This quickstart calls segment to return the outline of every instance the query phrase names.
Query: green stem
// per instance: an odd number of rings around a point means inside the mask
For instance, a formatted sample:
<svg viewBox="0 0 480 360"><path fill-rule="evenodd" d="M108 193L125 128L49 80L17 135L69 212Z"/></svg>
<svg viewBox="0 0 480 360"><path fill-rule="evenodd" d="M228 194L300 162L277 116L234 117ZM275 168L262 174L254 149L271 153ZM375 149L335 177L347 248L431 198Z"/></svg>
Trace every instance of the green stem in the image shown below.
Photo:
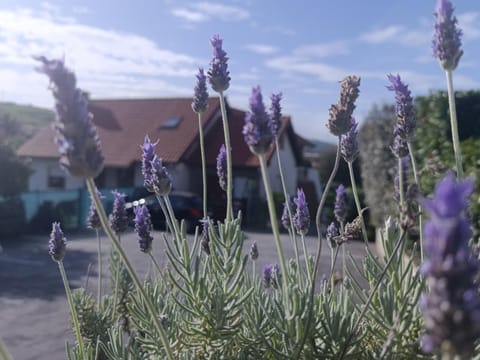
<svg viewBox="0 0 480 360"><path fill-rule="evenodd" d="M203 190L203 219L207 219L207 183L206 166L206 162L204 142L203 126L202 123L203 117L203 113L199 113L198 116L199 137L201 154L202 168Z"/></svg>
<svg viewBox="0 0 480 360"><path fill-rule="evenodd" d="M227 223L233 218L232 195L233 190L232 177L232 160L229 128L225 99L223 93L224 92L220 92L220 101L223 124L225 143L226 154L227 170L227 206L226 217L225 222Z"/></svg>
<svg viewBox="0 0 480 360"><path fill-rule="evenodd" d="M0 337L0 359L3 360L13 360L13 358L8 351L2 339Z"/></svg>
<svg viewBox="0 0 480 360"><path fill-rule="evenodd" d="M114 286L113 301L113 317L115 317L115 311L117 304L118 295L119 289L119 281L120 273L122 270L122 262L119 262L117 267L115 270ZM118 257L119 255L118 251L115 250L115 248L111 248L111 256L114 257ZM117 234L118 238L119 245L121 246L120 235Z"/></svg>
<svg viewBox="0 0 480 360"><path fill-rule="evenodd" d="M455 98L452 75L453 75L452 70L447 70L446 72L448 92L448 98L450 113L450 118L452 137L454 151L456 164L457 174L457 179L463 179L463 174L462 157L458 130L457 117L456 109Z"/></svg>
<svg viewBox="0 0 480 360"><path fill-rule="evenodd" d="M339 251L341 246L343 247L344 244L342 244L336 246L334 254L332 258L330 272L329 281L331 288L331 289L333 293L334 285L334 279L333 277L335 269L334 270L338 256Z"/></svg>
<svg viewBox="0 0 480 360"><path fill-rule="evenodd" d="M423 220L422 207L420 203L418 203L419 221L419 231L420 247L420 251L421 261L423 262L424 258L423 239ZM420 184L418 176L418 172L416 163L413 150L410 142L407 143L411 161L414 180L418 188L419 190L420 188Z"/></svg>
<svg viewBox="0 0 480 360"><path fill-rule="evenodd" d="M296 232L294 227L292 210L290 206L289 196L286 188L285 179L283 171L283 168L280 157L278 137L275 135L275 144L276 154L278 165L281 182L283 192L289 220L290 225L290 229L289 233L294 245L295 259L296 257L298 280L300 285L302 284L302 280L300 262L299 258L298 245L296 236Z"/></svg>
<svg viewBox="0 0 480 360"><path fill-rule="evenodd" d="M175 214L173 208L169 199L168 195L162 197L166 205L170 219L170 221L173 227L174 232L176 237L180 236L180 230L178 226L178 222L175 216ZM165 214L166 216L168 215L166 214Z"/></svg>
<svg viewBox="0 0 480 360"><path fill-rule="evenodd" d="M148 253L151 259L153 264L157 271L164 285L168 284L167 283L162 271L158 263L153 255L153 254L150 250Z"/></svg>
<svg viewBox="0 0 480 360"><path fill-rule="evenodd" d="M100 235L98 229L96 229L96 233L98 245L98 270L97 268L98 273L97 302L97 309L100 309L100 305L102 294L102 253L101 240Z"/></svg>
<svg viewBox="0 0 480 360"><path fill-rule="evenodd" d="M307 278L310 283L312 279L312 273L310 268L309 257L305 241L305 237L303 233L302 232L301 237L302 245L304 253L304 257L307 274Z"/></svg>
<svg viewBox="0 0 480 360"><path fill-rule="evenodd" d="M343 347L341 355L339 358L340 360L344 358L348 349L348 346L356 333L371 303L387 272L398 252L404 242L404 237L406 233L402 229L396 244L384 268L380 274L375 285L366 302L361 312L354 325L352 330L347 339Z"/></svg>
<svg viewBox="0 0 480 360"><path fill-rule="evenodd" d="M331 187L339 167L340 159L340 136L336 139L338 139L334 166L323 191L321 199L316 213L317 241L318 245L312 279L308 302L308 316L305 325L304 333L300 341L294 358L299 359L301 354L312 323L314 306L315 284L318 271L322 247L321 214L325 205L327 195Z"/></svg>
<svg viewBox="0 0 480 360"><path fill-rule="evenodd" d="M96 187L92 178L87 178L86 180L87 186L94 201L97 209L102 226L105 232L111 241L114 247L119 254L137 289L144 300L147 308L151 315L151 318L158 333L164 349L166 353L166 357L170 360L175 360L171 347L164 329L159 320L157 312L151 300L146 293L138 276L137 275L126 254L122 248L118 239L108 223L108 219L100 199L98 195Z"/></svg>
<svg viewBox="0 0 480 360"><path fill-rule="evenodd" d="M281 270L285 280L288 276L285 258L279 232L279 230L275 206L268 173L267 166L264 154L259 154L258 156L267 199L268 206L271 224L279 258ZM286 281L282 281L282 287L284 294L285 301L287 301L287 291Z"/></svg>
<svg viewBox="0 0 480 360"><path fill-rule="evenodd" d="M366 246L368 246L368 237L366 228L365 223L363 217L362 210L360 202L354 174L352 161L347 162L348 166L351 184L355 203L358 215L360 219L362 229L362 233L364 241Z"/></svg>
<svg viewBox="0 0 480 360"><path fill-rule="evenodd" d="M72 295L66 273L62 261L57 261L66 293L67 299L70 309L72 319L74 326L75 331L80 352L81 358L86 360L85 351L83 340L81 333L77 313L73 301Z"/></svg>

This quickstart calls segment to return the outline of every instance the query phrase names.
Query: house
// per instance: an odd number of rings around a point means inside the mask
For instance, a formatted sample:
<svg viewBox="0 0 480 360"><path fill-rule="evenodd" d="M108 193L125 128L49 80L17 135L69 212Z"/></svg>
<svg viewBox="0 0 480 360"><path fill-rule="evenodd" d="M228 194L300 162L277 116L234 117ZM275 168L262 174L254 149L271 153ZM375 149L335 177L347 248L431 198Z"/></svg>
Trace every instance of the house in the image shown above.
<svg viewBox="0 0 480 360"><path fill-rule="evenodd" d="M141 172L141 145L146 134L154 141L158 139L157 152L172 176L174 189L202 194L201 163L198 124L198 115L191 110L191 98L158 98L154 99L133 99L91 100L90 109L100 138L105 159L105 169L95 180L97 187L110 189L143 187L143 178ZM71 177L60 169L58 162L59 156L54 140L54 131L50 128L45 128L24 144L17 150L20 156L31 158L32 175L29 180L29 192L39 192L84 189L85 185L82 179ZM248 148L243 139L242 130L244 123L245 112L226 105L231 137L234 197L243 209L256 198L264 198L258 159ZM218 185L216 174L216 158L220 147L224 141L219 97L209 98L209 106L203 117L208 182L208 203L221 206L224 195ZM280 153L288 194L294 194L298 183L299 169L303 169L305 165L302 155L302 145L294 131L290 117L284 117L279 132ZM273 148L267 155L268 168L274 192L282 193L278 164ZM317 188L317 198L321 192Z"/></svg>

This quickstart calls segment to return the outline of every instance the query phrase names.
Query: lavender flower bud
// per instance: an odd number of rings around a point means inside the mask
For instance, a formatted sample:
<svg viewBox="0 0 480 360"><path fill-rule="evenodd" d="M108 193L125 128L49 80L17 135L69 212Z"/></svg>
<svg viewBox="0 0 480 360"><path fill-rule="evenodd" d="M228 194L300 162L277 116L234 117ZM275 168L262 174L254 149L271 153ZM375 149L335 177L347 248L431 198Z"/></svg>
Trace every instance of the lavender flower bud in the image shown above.
<svg viewBox="0 0 480 360"><path fill-rule="evenodd" d="M296 207L296 211L293 217L293 221L297 232L300 234L304 235L308 232L310 223L310 218L308 206L305 197L304 191L301 189L297 189L297 196L294 200Z"/></svg>
<svg viewBox="0 0 480 360"><path fill-rule="evenodd" d="M412 97L407 85L403 83L399 75L395 76L391 74L387 75L391 85L387 86L387 89L395 92L396 110L397 123L394 129L394 136L398 136L407 141L410 142L413 137L416 126L416 122Z"/></svg>
<svg viewBox="0 0 480 360"><path fill-rule="evenodd" d="M208 95L206 83L206 77L203 68L199 68L196 76L197 80L194 90L194 95L193 99L192 106L193 111L199 114L205 112L208 107Z"/></svg>
<svg viewBox="0 0 480 360"><path fill-rule="evenodd" d="M249 254L251 259L251 260L255 261L258 257L259 255L258 248L256 242L257 241L254 241L251 246Z"/></svg>
<svg viewBox="0 0 480 360"><path fill-rule="evenodd" d="M147 207L144 205L139 205L134 208L135 220L134 218L135 227L135 231L137 234L141 251L148 254L152 249L152 245L153 237L151 236L152 226L150 214Z"/></svg>
<svg viewBox="0 0 480 360"><path fill-rule="evenodd" d="M282 276L280 270L280 268L278 264L266 264L263 269L263 284L265 288L268 288L273 287L274 289L278 289L281 283L281 280Z"/></svg>
<svg viewBox="0 0 480 360"><path fill-rule="evenodd" d="M288 209L290 208L290 212L294 213L293 212L293 204L290 196L288 194L287 196L287 200L284 204L283 211L281 218L281 222L284 227L286 230L290 230L291 225L290 216Z"/></svg>
<svg viewBox="0 0 480 360"><path fill-rule="evenodd" d="M352 222L346 223L344 230L344 234L343 235L340 243L354 241L358 241L362 240L362 230L361 221L360 217L357 216Z"/></svg>
<svg viewBox="0 0 480 360"><path fill-rule="evenodd" d="M271 104L270 108L271 124L272 133L275 138L278 134L279 129L280 131L282 113L281 112L281 107L280 102L282 98L282 93L280 92L281 93L271 95Z"/></svg>
<svg viewBox="0 0 480 360"><path fill-rule="evenodd" d="M358 124L353 116L351 119L351 127L346 135L341 135L341 141L340 145L341 149L341 153L345 161L353 163L359 155L358 132L357 128Z"/></svg>
<svg viewBox="0 0 480 360"><path fill-rule="evenodd" d="M226 145L222 144L217 157L217 174L220 188L225 191L227 190L227 172L226 151L225 146Z"/></svg>
<svg viewBox="0 0 480 360"><path fill-rule="evenodd" d="M334 207L334 215L336 219L339 223L344 223L346 219L347 211L347 204L346 199L345 188L342 183L337 187L336 191L336 195Z"/></svg>
<svg viewBox="0 0 480 360"><path fill-rule="evenodd" d="M421 343L423 350L427 352L440 352L448 348L452 354L468 357L472 354L476 340L480 338L480 302L478 285L474 282L480 266L478 259L474 257L468 242L472 235L468 218L466 214L473 188L473 180L456 181L451 172L437 184L432 199L423 201L424 208L428 211L430 218L424 225L425 260L421 267L422 273L426 276L429 292L424 293L420 301L420 306L424 316L425 330Z"/></svg>
<svg viewBox="0 0 480 360"><path fill-rule="evenodd" d="M351 120L352 115L355 108L355 102L359 94L360 78L356 76L346 76L341 82L341 90L339 102L331 106L329 112L329 118L327 126L333 135L338 136L345 134L349 131L352 125Z"/></svg>
<svg viewBox="0 0 480 360"><path fill-rule="evenodd" d="M339 239L338 239L340 234L338 228L333 221L327 228L326 233L326 239L329 245L332 249L336 247Z"/></svg>
<svg viewBox="0 0 480 360"><path fill-rule="evenodd" d="M262 278L263 280L263 284L265 288L269 288L272 284L272 273L273 265L269 264L265 264L267 265L264 265Z"/></svg>
<svg viewBox="0 0 480 360"><path fill-rule="evenodd" d="M87 219L87 227L94 230L98 230L102 228L102 226L98 213L95 203L91 197L91 202ZM97 193L100 199L104 199L105 198L98 190Z"/></svg>
<svg viewBox="0 0 480 360"><path fill-rule="evenodd" d="M144 178L144 185L146 189L150 192L155 192L153 185L152 170L152 166L151 164L155 157L155 148L158 142L152 143L146 134L143 145L141 146L142 152L142 166L141 170Z"/></svg>
<svg viewBox="0 0 480 360"><path fill-rule="evenodd" d="M126 231L128 227L128 219L127 212L125 206L125 199L126 195L117 191L111 191L114 196L113 208L111 213L109 216L109 223L111 228L117 235L122 233Z"/></svg>
<svg viewBox="0 0 480 360"><path fill-rule="evenodd" d="M252 152L256 154L263 154L268 151L273 141L273 136L270 118L266 112L260 87L258 86L252 89L252 94L250 98L250 110L245 117L245 124L243 130L244 139Z"/></svg>
<svg viewBox="0 0 480 360"><path fill-rule="evenodd" d="M56 119L54 125L56 133L55 141L58 146L60 154L60 166L72 175L85 178L94 178L103 170L104 160L101 150L101 146L96 129L92 121L92 116L88 109L88 99L86 93L76 87L76 78L73 72L66 68L62 60L49 60L42 56L35 59L43 63L39 71L47 75L51 82L51 88L55 101Z"/></svg>
<svg viewBox="0 0 480 360"><path fill-rule="evenodd" d="M62 261L65 255L66 249L66 239L60 226L60 223L54 222L52 225L52 231L50 236L49 245L49 254L54 261Z"/></svg>
<svg viewBox="0 0 480 360"><path fill-rule="evenodd" d="M451 2L447 0L437 0L436 10L434 14L435 19L434 30L434 37L432 43L434 57L438 59L442 68L447 71L451 71L456 68L463 53L461 41L462 31L457 28L457 18L453 14L453 7Z"/></svg>
<svg viewBox="0 0 480 360"><path fill-rule="evenodd" d="M172 180L170 175L166 168L164 167L160 158L155 155L153 160L151 162L151 172L152 186L155 193L161 196L165 196L169 194L171 190L172 186Z"/></svg>
<svg viewBox="0 0 480 360"><path fill-rule="evenodd" d="M202 225L201 242L201 246L207 255L210 255L210 248L209 244L210 242L209 233L209 229L210 225L208 220L202 220Z"/></svg>
<svg viewBox="0 0 480 360"><path fill-rule="evenodd" d="M210 84L213 90L220 93L228 89L230 80L227 62L228 58L226 52L222 48L222 43L223 41L218 34L213 36L213 37L210 41L213 48L213 58L210 63L210 67L207 73Z"/></svg>

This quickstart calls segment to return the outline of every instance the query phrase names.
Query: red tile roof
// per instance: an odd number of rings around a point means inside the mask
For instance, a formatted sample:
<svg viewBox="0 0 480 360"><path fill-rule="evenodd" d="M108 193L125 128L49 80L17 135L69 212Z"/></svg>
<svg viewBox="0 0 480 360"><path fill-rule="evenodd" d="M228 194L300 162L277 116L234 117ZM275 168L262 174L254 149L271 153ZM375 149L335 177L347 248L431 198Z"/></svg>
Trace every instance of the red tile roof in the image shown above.
<svg viewBox="0 0 480 360"><path fill-rule="evenodd" d="M102 145L102 149L105 159L105 165L110 166L126 167L137 161L141 161L141 152L140 147L147 133L153 142L158 140L157 153L165 163L173 163L181 161L187 161L191 163L200 163L200 154L198 142L198 115L192 111L191 106L192 98L163 98L161 99L132 99L94 100L90 101L90 108ZM232 149L232 158L233 166L240 167L259 167L258 158L251 153L244 141L242 131L244 124L245 112L227 106ZM208 108L203 118L203 126L205 130L205 138L207 165L215 166L217 154L220 147L224 142L223 127L220 115L220 105L219 98L210 98ZM50 127L43 129L19 148L18 152L19 156L50 158L59 158L58 152L54 140L55 132ZM297 162L301 161L301 150L297 145L296 137L289 117L283 117L279 135L281 140L286 133L293 145ZM162 128L163 123L172 118L180 118L178 126L173 129ZM267 154L268 161L274 150Z"/></svg>
<svg viewBox="0 0 480 360"><path fill-rule="evenodd" d="M145 135L149 135L152 141L159 140L157 147L157 152L165 162L178 162L198 135L198 115L191 110L192 98L164 98L160 99L127 99L105 100L91 100L90 106L102 145L102 149L105 159L105 164L109 166L129 166L132 162L141 160L141 152L139 147L143 142ZM59 158L58 152L53 140L55 135L51 128L45 128L19 148L18 154L22 156L52 158ZM207 123L219 109L219 98L210 98L208 109L204 116L203 125ZM176 117L182 119L176 129L163 129L162 124L169 119Z"/></svg>

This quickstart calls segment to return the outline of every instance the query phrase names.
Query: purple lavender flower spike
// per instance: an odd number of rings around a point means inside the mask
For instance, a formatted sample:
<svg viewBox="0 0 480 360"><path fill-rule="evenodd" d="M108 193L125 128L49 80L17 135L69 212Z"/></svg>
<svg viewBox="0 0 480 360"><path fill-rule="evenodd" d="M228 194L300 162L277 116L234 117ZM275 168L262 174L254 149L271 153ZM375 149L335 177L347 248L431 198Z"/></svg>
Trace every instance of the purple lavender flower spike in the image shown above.
<svg viewBox="0 0 480 360"><path fill-rule="evenodd" d="M210 63L210 67L207 73L210 84L213 90L220 93L228 89L230 80L227 61L229 60L226 53L222 48L222 43L223 41L218 34L213 36L213 37L210 41L213 48L213 58Z"/></svg>
<svg viewBox="0 0 480 360"><path fill-rule="evenodd" d="M351 127L347 134L341 136L341 141L340 145L341 149L341 153L345 161L353 163L359 155L358 132L357 128L358 124L353 116L351 119Z"/></svg>
<svg viewBox="0 0 480 360"><path fill-rule="evenodd" d="M135 216L134 220L135 226L135 231L138 237L141 252L147 253L152 250L152 244L153 238L151 234L152 228L151 218L148 209L145 205L139 205L134 208L134 212Z"/></svg>
<svg viewBox="0 0 480 360"><path fill-rule="evenodd" d="M279 129L280 131L282 113L281 112L281 107L280 102L282 98L282 93L280 92L281 93L271 95L271 104L270 108L271 124L272 133L275 138L278 134Z"/></svg>
<svg viewBox="0 0 480 360"><path fill-rule="evenodd" d="M341 89L340 98L337 104L330 105L329 114L329 119L327 125L328 128L333 135L338 136L345 134L351 129L351 118L355 107L355 102L359 95L360 78L356 76L346 76L341 82Z"/></svg>
<svg viewBox="0 0 480 360"><path fill-rule="evenodd" d="M220 148L219 153L217 157L217 174L220 188L224 191L228 190L227 189L227 166L226 153L226 149L224 143Z"/></svg>
<svg viewBox="0 0 480 360"><path fill-rule="evenodd" d="M263 273L262 277L263 281L263 284L265 288L270 288L268 287L272 286L272 275L273 265L271 264L265 264L263 268Z"/></svg>
<svg viewBox="0 0 480 360"><path fill-rule="evenodd" d="M128 219L127 212L125 206L125 200L126 194L115 191L111 191L114 196L113 208L111 213L109 216L109 223L111 228L117 235L122 233L126 231L128 226Z"/></svg>
<svg viewBox="0 0 480 360"><path fill-rule="evenodd" d="M338 244L338 238L340 234L338 228L333 221L327 228L326 233L326 238L327 242L332 249L336 247Z"/></svg>
<svg viewBox="0 0 480 360"><path fill-rule="evenodd" d="M60 226L60 222L53 222L52 225L52 229L49 242L49 254L53 260L58 262L63 260L66 250L66 239Z"/></svg>
<svg viewBox="0 0 480 360"><path fill-rule="evenodd" d="M437 0L436 10L434 14L435 19L434 30L434 37L432 43L434 57L438 59L442 68L447 71L452 71L457 67L460 59L463 54L463 50L461 48L461 41L462 31L457 26L458 20L453 14L454 9L451 2L448 0Z"/></svg>
<svg viewBox="0 0 480 360"><path fill-rule="evenodd" d="M285 203L284 202L283 212L281 218L281 222L284 227L286 230L290 230L291 225L290 218L288 210L288 206L293 214L293 203L290 196L288 195L287 194L287 199Z"/></svg>
<svg viewBox="0 0 480 360"><path fill-rule="evenodd" d="M156 194L161 196L165 196L169 194L171 190L172 186L172 179L167 169L163 166L162 161L159 157L155 155L153 160L151 162L151 172L152 186Z"/></svg>
<svg viewBox="0 0 480 360"><path fill-rule="evenodd" d="M142 153L142 166L141 170L144 178L144 185L146 189L150 192L155 192L153 187L152 170L152 166L151 164L155 157L155 148L158 142L152 143L148 135L146 135L144 141L143 145L141 145Z"/></svg>
<svg viewBox="0 0 480 360"><path fill-rule="evenodd" d="M206 83L206 76L204 72L203 68L199 68L196 76L197 80L194 90L194 95L192 104L192 108L194 112L199 114L203 113L207 110L208 106L208 95Z"/></svg>
<svg viewBox="0 0 480 360"><path fill-rule="evenodd" d="M469 203L469 198L473 190L473 180L467 180L457 182L451 172L437 184L432 200L423 200L424 208L428 211L430 218L424 224L425 258L420 270L426 278L429 291L423 294L419 304L424 315L425 330L421 340L422 349L427 352L440 352L448 349L454 355L469 357L473 351L475 342L480 336L480 298L478 292L478 284L474 281L480 266L478 259L474 255L468 243L472 235L468 218L466 213Z"/></svg>
<svg viewBox="0 0 480 360"><path fill-rule="evenodd" d="M308 232L310 224L310 216L307 202L306 201L304 191L301 189L297 189L297 196L294 200L296 207L296 211L293 217L293 221L297 232L300 234L304 235Z"/></svg>
<svg viewBox="0 0 480 360"><path fill-rule="evenodd" d="M250 98L250 110L245 117L245 124L243 130L244 139L252 152L258 155L266 153L269 149L273 141L273 137L270 118L266 112L260 87L258 86L252 89L252 94Z"/></svg>
<svg viewBox="0 0 480 360"><path fill-rule="evenodd" d="M102 226L98 213L96 206L92 198L91 197L91 202L87 219L87 227L94 230L98 230L102 228ZM105 198L97 189L97 193L100 199L104 199Z"/></svg>
<svg viewBox="0 0 480 360"><path fill-rule="evenodd" d="M60 154L60 166L71 175L86 178L94 178L102 171L104 164L100 141L98 137L96 128L92 121L92 116L88 109L88 95L76 86L76 78L73 72L64 66L63 60L49 60L42 56L35 58L43 64L38 70L48 76L51 82L51 88L55 101L56 119L54 125L56 133L55 141L58 146Z"/></svg>
<svg viewBox="0 0 480 360"><path fill-rule="evenodd" d="M336 219L339 223L344 223L346 219L347 207L345 188L342 183L337 187L336 191L336 195L334 207L334 215Z"/></svg>
<svg viewBox="0 0 480 360"><path fill-rule="evenodd" d="M391 84L387 86L387 89L395 92L397 122L394 131L394 136L402 138L407 142L410 142L413 137L416 126L416 122L412 97L407 85L403 83L399 75L388 74L387 77Z"/></svg>
<svg viewBox="0 0 480 360"><path fill-rule="evenodd" d="M251 246L249 254L251 259L251 260L255 261L258 257L259 255L258 248L256 242L257 241L254 241Z"/></svg>

